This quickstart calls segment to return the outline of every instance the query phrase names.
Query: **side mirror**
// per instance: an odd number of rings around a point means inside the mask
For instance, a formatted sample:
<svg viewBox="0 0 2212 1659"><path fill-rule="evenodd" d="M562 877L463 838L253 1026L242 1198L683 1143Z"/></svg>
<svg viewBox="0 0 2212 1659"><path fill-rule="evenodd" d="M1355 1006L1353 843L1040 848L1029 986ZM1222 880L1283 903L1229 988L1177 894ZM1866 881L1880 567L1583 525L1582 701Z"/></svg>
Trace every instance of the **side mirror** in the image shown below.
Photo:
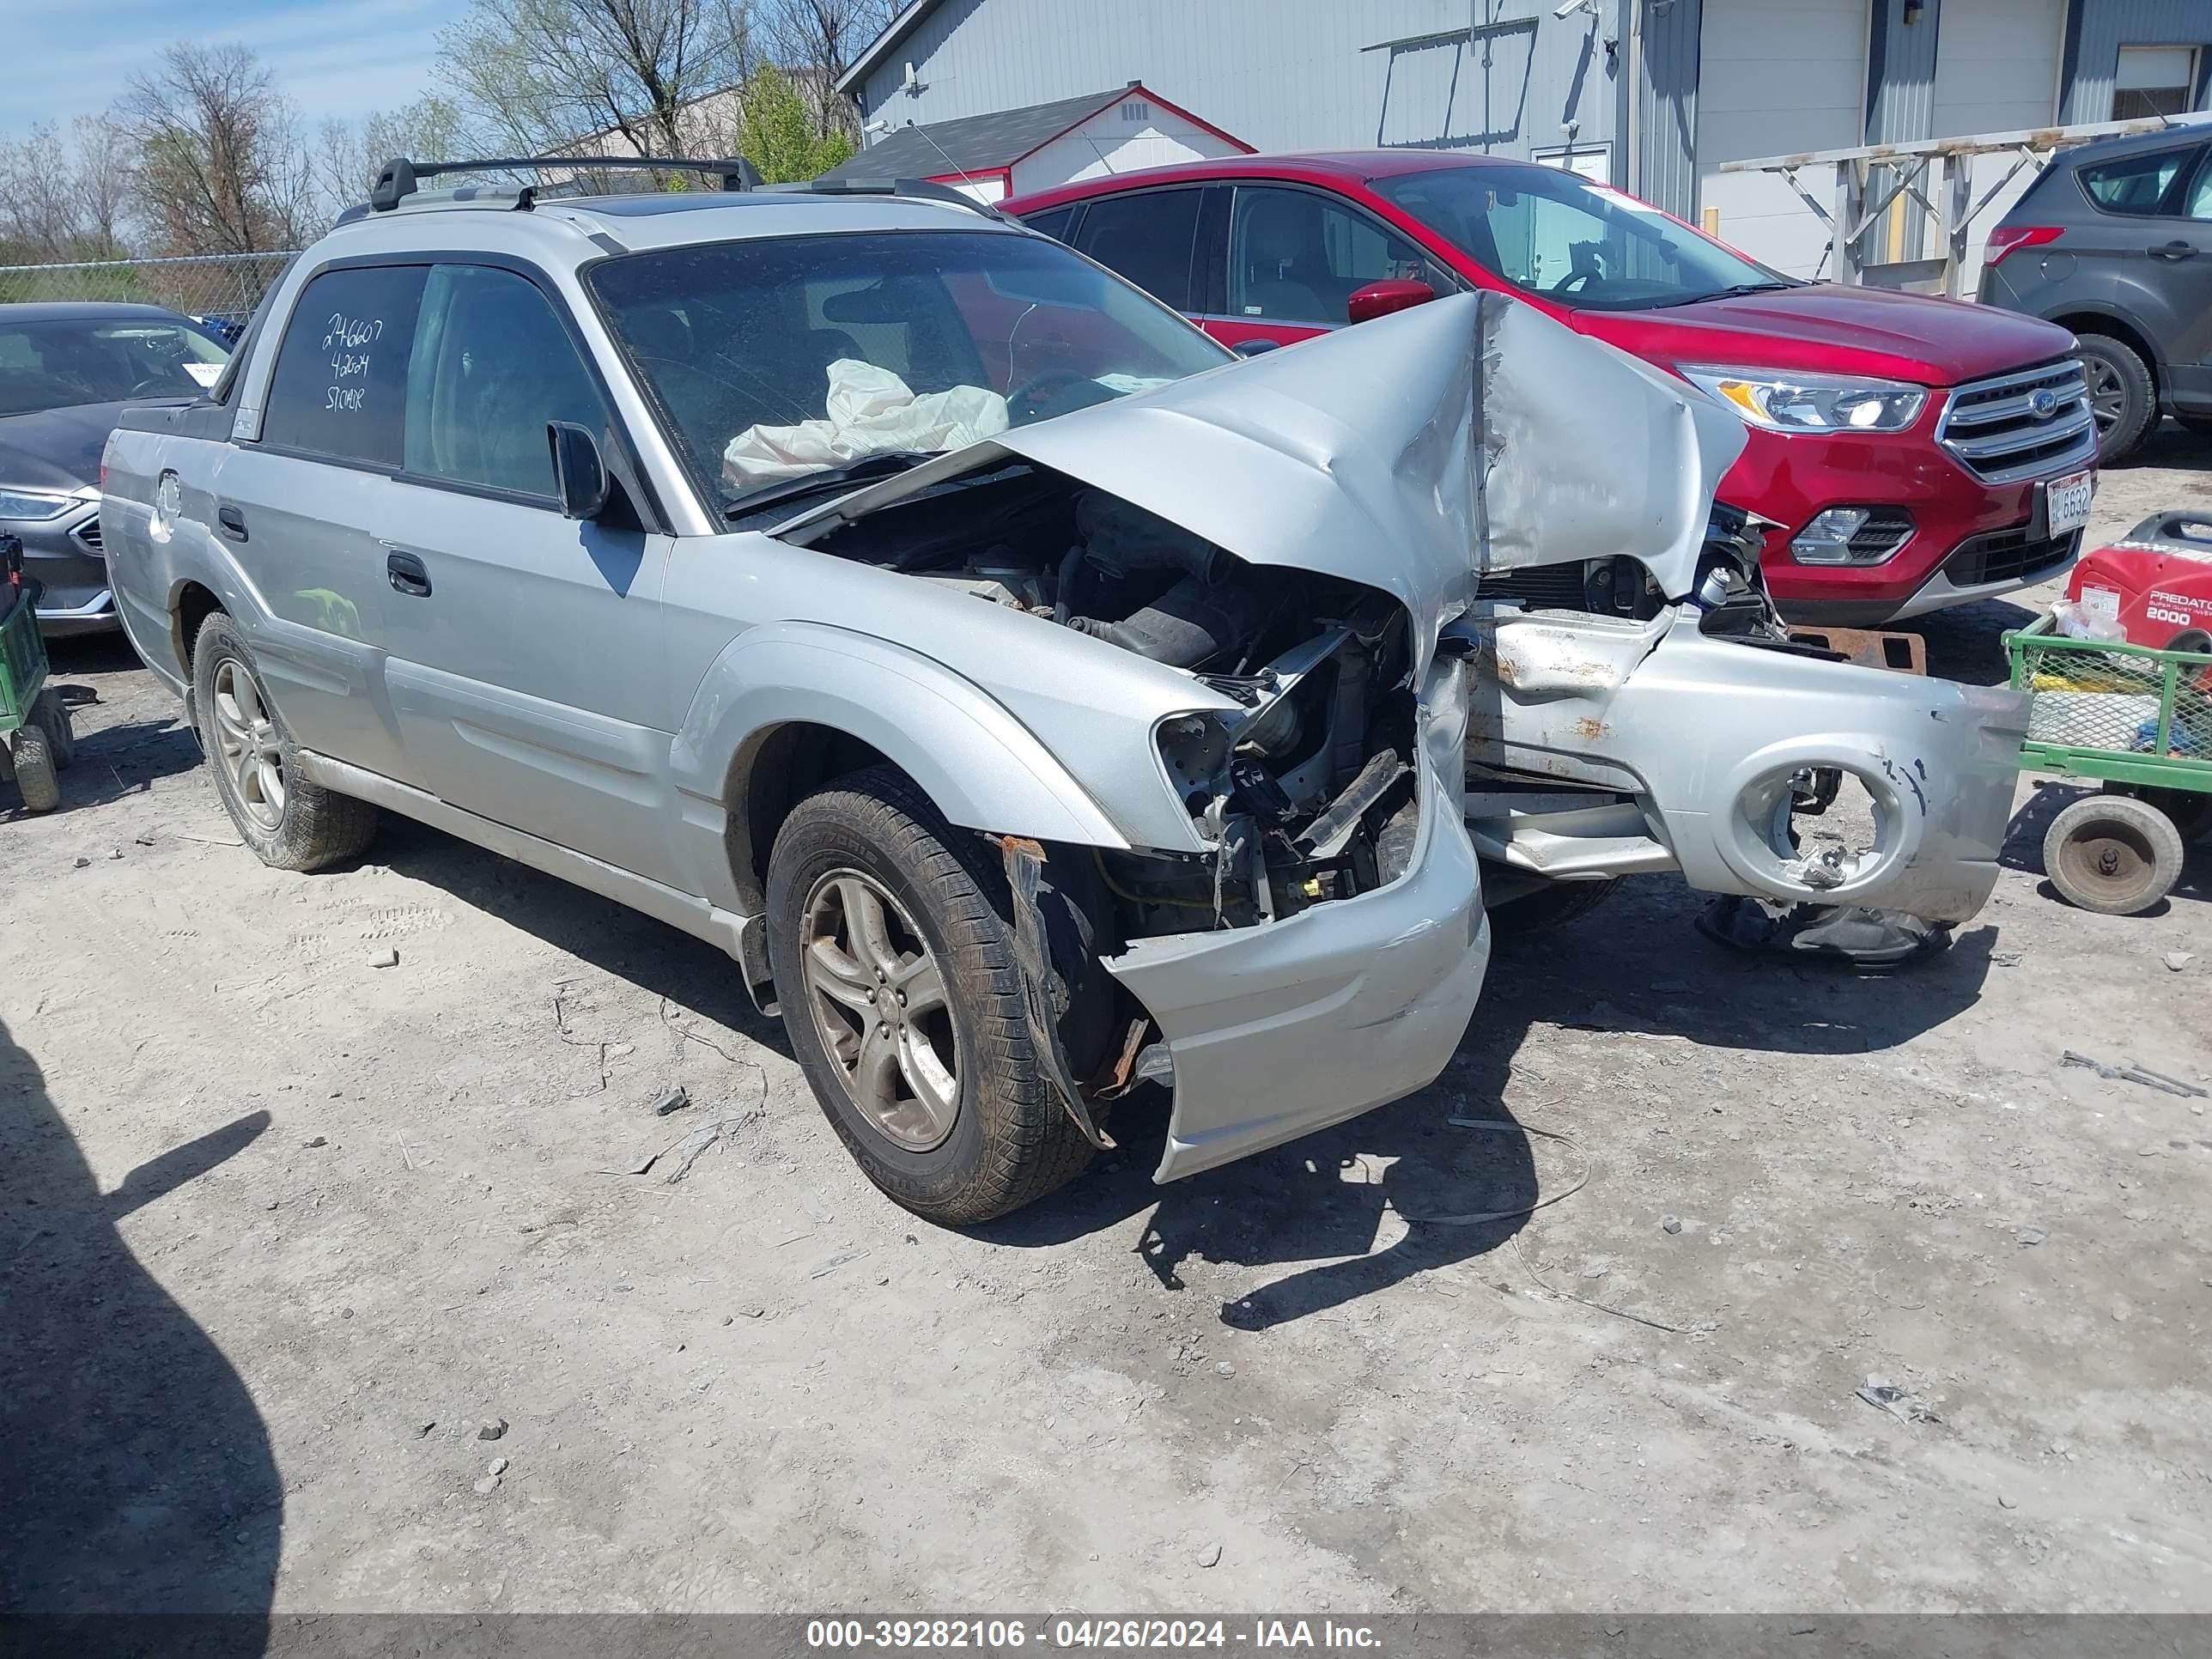
<svg viewBox="0 0 2212 1659"><path fill-rule="evenodd" d="M1249 358L1279 349L1281 342L1264 337L1252 337L1237 343L1231 349L1240 357Z"/></svg>
<svg viewBox="0 0 2212 1659"><path fill-rule="evenodd" d="M588 428L576 422L556 421L546 423L557 491L565 518L587 522L599 517L608 505L612 487L596 440Z"/></svg>
<svg viewBox="0 0 2212 1659"><path fill-rule="evenodd" d="M1418 280L1393 278L1378 281L1354 291L1347 299L1347 313L1350 322L1357 324L1399 312L1434 300L1437 296L1430 283Z"/></svg>

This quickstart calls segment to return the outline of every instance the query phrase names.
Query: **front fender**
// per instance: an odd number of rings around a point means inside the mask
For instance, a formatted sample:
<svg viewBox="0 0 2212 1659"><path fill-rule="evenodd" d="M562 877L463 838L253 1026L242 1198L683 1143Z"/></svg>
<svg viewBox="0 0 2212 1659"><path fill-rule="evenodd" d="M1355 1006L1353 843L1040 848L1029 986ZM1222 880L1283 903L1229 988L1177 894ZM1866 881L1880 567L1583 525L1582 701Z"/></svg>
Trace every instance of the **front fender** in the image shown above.
<svg viewBox="0 0 2212 1659"><path fill-rule="evenodd" d="M819 623L778 623L751 629L726 645L704 676L675 740L672 761L677 787L703 800L722 803L732 773L780 726L800 721L836 727L872 746L908 773L954 824L1036 839L1117 849L1130 844L1105 811L1030 732L975 684L915 652L888 641Z"/></svg>

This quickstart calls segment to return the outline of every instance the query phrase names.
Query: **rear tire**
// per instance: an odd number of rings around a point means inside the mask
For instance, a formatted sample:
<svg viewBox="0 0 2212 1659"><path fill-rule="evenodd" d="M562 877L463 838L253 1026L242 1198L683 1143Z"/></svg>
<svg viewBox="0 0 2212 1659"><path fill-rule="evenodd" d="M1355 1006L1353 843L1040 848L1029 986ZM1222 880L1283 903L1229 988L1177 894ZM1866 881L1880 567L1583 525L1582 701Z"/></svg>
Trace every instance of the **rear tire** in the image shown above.
<svg viewBox="0 0 2212 1659"><path fill-rule="evenodd" d="M57 769L66 770L74 763L74 731L70 714L57 692L49 688L42 690L33 703L31 718L46 731L50 741Z"/></svg>
<svg viewBox="0 0 2212 1659"><path fill-rule="evenodd" d="M2045 871L2057 890L2073 905L2096 914L2128 916L2147 909L2166 896L2179 876L2184 857L2183 841L2174 824L2157 807L2128 795L2100 793L2079 799L2063 810L2051 823L2043 848Z"/></svg>
<svg viewBox="0 0 2212 1659"><path fill-rule="evenodd" d="M923 794L895 769L879 766L855 773L799 804L779 831L770 858L767 896L771 969L791 1047L834 1130L869 1178L898 1204L934 1223L963 1226L1010 1213L1061 1186L1087 1165L1093 1150L1060 1100L1030 1031L1006 880L980 836L950 827ZM1083 974L1071 991L1064 957L1056 950L1054 984L1046 988L1065 1030L1082 1026L1101 993ZM909 1004L887 1002L902 981L915 993ZM1085 1056L1069 1056L1079 1076Z"/></svg>
<svg viewBox="0 0 2212 1659"><path fill-rule="evenodd" d="M2155 386L2149 368L2131 346L2114 337L2099 332L2079 335L2078 355L2083 367L2098 426L2098 461L2104 465L2122 460L2140 446L2159 415Z"/></svg>
<svg viewBox="0 0 2212 1659"><path fill-rule="evenodd" d="M47 733L37 723L26 723L12 736L11 749L15 779L25 809L32 812L47 812L60 805L61 795L55 758Z"/></svg>
<svg viewBox="0 0 2212 1659"><path fill-rule="evenodd" d="M200 740L220 798L245 844L272 868L310 872L356 856L369 845L379 823L375 806L325 788L301 776L297 746L275 704L267 696L249 647L232 618L220 611L210 614L201 626L193 653L194 708Z"/></svg>

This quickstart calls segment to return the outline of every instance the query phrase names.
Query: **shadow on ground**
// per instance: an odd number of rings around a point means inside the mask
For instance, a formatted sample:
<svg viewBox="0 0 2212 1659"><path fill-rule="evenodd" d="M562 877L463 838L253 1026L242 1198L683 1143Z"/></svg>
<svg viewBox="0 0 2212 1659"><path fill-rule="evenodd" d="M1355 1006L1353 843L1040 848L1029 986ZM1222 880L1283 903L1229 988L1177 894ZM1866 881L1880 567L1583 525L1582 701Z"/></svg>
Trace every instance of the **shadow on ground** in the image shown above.
<svg viewBox="0 0 2212 1659"><path fill-rule="evenodd" d="M283 1492L268 1435L245 1385L214 1342L143 1267L118 1232L118 1223L228 1158L266 1128L267 1114L257 1112L140 1166L104 1195L51 1100L37 1062L0 1026L0 1162L8 1174L0 1210L0 1610L11 1614L219 1613L230 1616L196 1632L195 1654L261 1654L281 1542ZM28 1632L36 1644L58 1632L43 1625ZM91 1630L77 1652L100 1650Z"/></svg>
<svg viewBox="0 0 2212 1659"><path fill-rule="evenodd" d="M1829 967L1778 963L1735 953L1698 937L1692 925L1705 900L1673 880L1640 878L1592 917L1540 935L1498 942L1481 1004L1446 1073L1416 1095L1270 1152L1164 1188L1152 1182L1169 1121L1164 1091L1143 1090L1116 1108L1111 1127L1120 1146L1061 1193L975 1231L981 1238L1018 1248L1052 1248L1151 1212L1138 1249L1165 1292L1184 1291L1183 1265L1194 1259L1290 1271L1260 1291L1220 1309L1223 1322L1245 1329L1273 1327L1343 1304L1422 1273L1493 1252L1518 1230L1540 1194L1538 1158L1522 1133L1453 1127L1454 1115L1513 1125L1505 1097L1533 1026L1675 1036L1707 1053L1714 1082L1735 1052L1852 1054L1894 1047L1946 1021L1977 1001L1989 969L1993 929L1972 929L1940 956L1895 976L1856 976ZM653 994L788 1056L781 1024L756 1012L735 967L716 949L620 906L419 825L390 820L374 857ZM1402 1216L1503 1212L1501 1218L1467 1226L1385 1224L1389 1209ZM1571 1177L1574 1159L1541 1159L1547 1187ZM1516 1097L1542 1097L1542 1079L1524 1077Z"/></svg>

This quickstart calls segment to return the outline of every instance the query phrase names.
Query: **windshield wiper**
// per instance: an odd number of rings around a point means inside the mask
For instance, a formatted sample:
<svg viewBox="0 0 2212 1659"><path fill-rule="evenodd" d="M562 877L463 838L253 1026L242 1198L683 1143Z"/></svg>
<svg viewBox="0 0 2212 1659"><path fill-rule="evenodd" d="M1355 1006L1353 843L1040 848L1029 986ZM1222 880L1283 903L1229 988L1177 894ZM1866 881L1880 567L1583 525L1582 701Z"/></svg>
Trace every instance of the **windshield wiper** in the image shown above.
<svg viewBox="0 0 2212 1659"><path fill-rule="evenodd" d="M936 457L933 453L908 450L875 451L846 463L797 477L759 485L730 500L722 509L726 520L734 520L771 507L791 502L826 489L854 485L896 475Z"/></svg>
<svg viewBox="0 0 2212 1659"><path fill-rule="evenodd" d="M1736 296L1791 288L1802 284L1781 280L1761 280L1735 284L1711 292L1688 295L1665 302L1662 308L1702 302L1714 299Z"/></svg>

